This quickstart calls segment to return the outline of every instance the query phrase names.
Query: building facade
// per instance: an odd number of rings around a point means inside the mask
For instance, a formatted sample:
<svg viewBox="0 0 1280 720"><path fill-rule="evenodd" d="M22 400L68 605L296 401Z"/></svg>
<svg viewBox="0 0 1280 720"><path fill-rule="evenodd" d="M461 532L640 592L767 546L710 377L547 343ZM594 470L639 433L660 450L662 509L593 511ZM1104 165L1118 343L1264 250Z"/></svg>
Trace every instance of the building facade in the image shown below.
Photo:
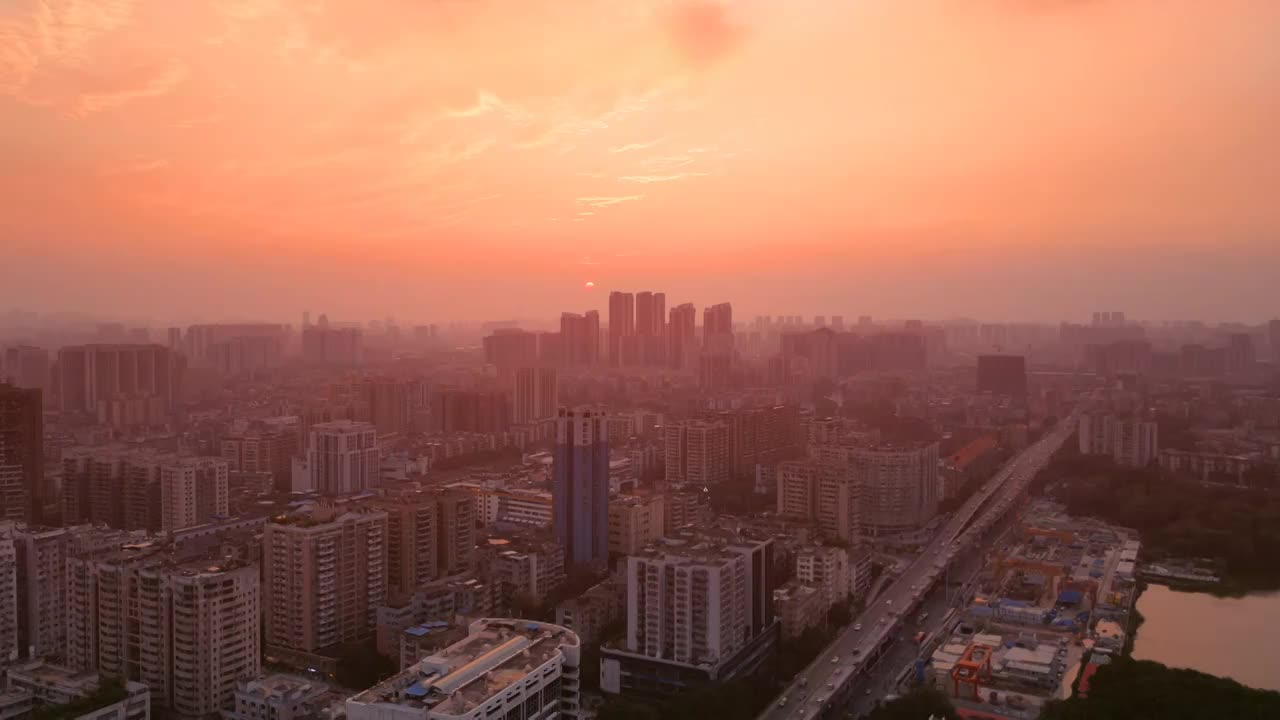
<svg viewBox="0 0 1280 720"><path fill-rule="evenodd" d="M72 556L67 560L67 662L73 668L97 671L106 677L143 683L151 690L152 702L184 717L208 717L230 706L238 681L256 676L261 670L260 632L257 623L244 621L260 615L260 589L258 565L235 561L181 560L162 547L145 543L102 553Z"/></svg>
<svg viewBox="0 0 1280 720"><path fill-rule="evenodd" d="M22 388L0 382L0 520L40 522L47 499L46 483L44 473L42 391L37 388Z"/></svg>
<svg viewBox="0 0 1280 720"><path fill-rule="evenodd" d="M341 495L361 492L377 486L379 482L381 460L376 429L371 423L351 420L339 420L311 425L306 454L305 475L310 483L307 488L326 495Z"/></svg>
<svg viewBox="0 0 1280 720"><path fill-rule="evenodd" d="M604 565L608 555L609 440L607 430L607 417L605 411L587 408L570 409L560 408L557 422L557 436L553 461L553 524L556 537L565 550L569 567Z"/></svg>
<svg viewBox="0 0 1280 720"><path fill-rule="evenodd" d="M344 642L363 639L373 635L377 607L385 602L387 587L387 512L368 510L338 512L323 507L274 519L265 526L263 536L263 607L266 646L310 653Z"/></svg>

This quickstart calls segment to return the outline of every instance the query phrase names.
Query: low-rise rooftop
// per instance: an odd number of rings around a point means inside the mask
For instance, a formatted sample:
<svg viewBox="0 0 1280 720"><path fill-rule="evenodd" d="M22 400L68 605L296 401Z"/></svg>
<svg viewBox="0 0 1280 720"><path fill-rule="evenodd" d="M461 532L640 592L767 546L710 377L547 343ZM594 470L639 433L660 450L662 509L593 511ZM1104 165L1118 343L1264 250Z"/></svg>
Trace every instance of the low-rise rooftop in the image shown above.
<svg viewBox="0 0 1280 720"><path fill-rule="evenodd" d="M390 704L420 709L423 714L444 717L465 715L501 693L562 653L561 647L577 647L579 643L576 634L558 625L514 619L482 619L472 625L468 636L379 684L349 699L348 705Z"/></svg>

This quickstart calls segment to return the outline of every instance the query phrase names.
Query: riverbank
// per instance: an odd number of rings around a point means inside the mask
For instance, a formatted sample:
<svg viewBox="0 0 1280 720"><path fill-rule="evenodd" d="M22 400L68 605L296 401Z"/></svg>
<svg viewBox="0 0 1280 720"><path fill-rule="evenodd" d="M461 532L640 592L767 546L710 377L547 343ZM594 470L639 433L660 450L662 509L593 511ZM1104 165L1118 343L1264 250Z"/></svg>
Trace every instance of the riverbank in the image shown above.
<svg viewBox="0 0 1280 720"><path fill-rule="evenodd" d="M1145 586L1135 601L1135 610L1142 619L1140 624L1126 639L1123 652L1134 659L1158 662L1171 667L1189 668L1215 676L1231 679L1253 688L1280 691L1280 658L1273 649L1280 645L1280 626L1274 620L1280 616L1280 593L1257 593L1238 598L1217 596L1206 592L1190 592L1160 584L1153 583Z"/></svg>

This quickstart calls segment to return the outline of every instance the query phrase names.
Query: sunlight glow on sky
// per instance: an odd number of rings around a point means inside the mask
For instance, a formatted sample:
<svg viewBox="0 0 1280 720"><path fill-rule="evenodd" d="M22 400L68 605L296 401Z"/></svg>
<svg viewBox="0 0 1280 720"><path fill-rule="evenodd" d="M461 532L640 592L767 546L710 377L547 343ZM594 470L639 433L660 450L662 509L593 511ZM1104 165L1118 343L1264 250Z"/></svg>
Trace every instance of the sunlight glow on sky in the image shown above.
<svg viewBox="0 0 1280 720"><path fill-rule="evenodd" d="M1276 312L1275 268L1280 267L1280 3L1257 0L105 0L3 0L0 4L0 240L17 275L0 284L0 307L99 308L161 316L292 315L304 307L372 316L409 303L423 316L474 318L575 309L588 278L607 289L666 289L672 302L729 300L760 312L889 312L1049 318L1122 303L1132 314L1264 317Z"/></svg>

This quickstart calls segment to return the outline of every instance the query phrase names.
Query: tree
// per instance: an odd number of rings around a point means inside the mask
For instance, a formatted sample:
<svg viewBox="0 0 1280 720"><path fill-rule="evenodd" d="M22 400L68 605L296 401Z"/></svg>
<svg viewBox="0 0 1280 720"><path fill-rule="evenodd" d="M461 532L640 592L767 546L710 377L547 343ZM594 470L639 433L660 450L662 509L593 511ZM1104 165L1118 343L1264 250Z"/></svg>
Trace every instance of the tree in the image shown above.
<svg viewBox="0 0 1280 720"><path fill-rule="evenodd" d="M1119 657L1100 668L1090 680L1087 698L1076 697L1046 704L1041 715L1041 720L1118 720L1130 718L1159 718L1163 720L1191 720L1201 718L1232 718L1236 720L1260 720L1280 717L1280 693L1247 688L1229 679L1211 676L1197 671L1170 668L1155 662L1134 660L1128 657Z"/></svg>

